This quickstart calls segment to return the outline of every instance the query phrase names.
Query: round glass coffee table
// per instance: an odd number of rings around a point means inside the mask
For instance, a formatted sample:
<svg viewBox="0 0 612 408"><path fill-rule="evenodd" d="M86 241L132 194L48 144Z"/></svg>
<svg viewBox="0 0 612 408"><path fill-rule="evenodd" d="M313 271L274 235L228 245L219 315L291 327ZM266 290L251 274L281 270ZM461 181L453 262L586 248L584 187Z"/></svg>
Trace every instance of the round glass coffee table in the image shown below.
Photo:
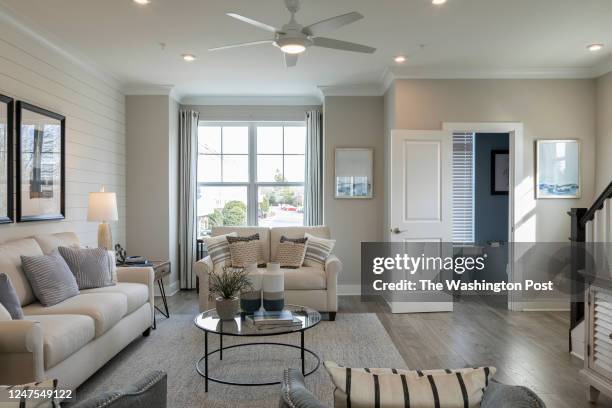
<svg viewBox="0 0 612 408"><path fill-rule="evenodd" d="M209 356L219 353L219 359L223 361L223 351L248 346L274 346L294 348L300 350L302 375L307 376L315 372L320 367L320 359L318 355L304 346L304 332L320 323L321 319L320 313L308 307L293 305L285 305L285 309L292 312L293 316L301 321L301 325L264 329L257 328L245 314L237 314L233 320L221 320L214 309L206 311L196 316L194 320L195 326L204 331L205 339L205 347L204 356L196 362L196 370L205 380L205 391L208 392L208 381L229 385L244 386L266 386L280 384L280 381L266 382L235 382L212 377L208 375L209 361ZM270 342L256 342L242 343L223 347L223 336L246 337L259 337L289 335L295 333L300 333L300 346L286 343ZM208 350L208 334L219 334L219 348L211 351ZM314 357L316 364L314 368L307 373L305 369L305 352ZM204 362L204 367L200 366Z"/></svg>

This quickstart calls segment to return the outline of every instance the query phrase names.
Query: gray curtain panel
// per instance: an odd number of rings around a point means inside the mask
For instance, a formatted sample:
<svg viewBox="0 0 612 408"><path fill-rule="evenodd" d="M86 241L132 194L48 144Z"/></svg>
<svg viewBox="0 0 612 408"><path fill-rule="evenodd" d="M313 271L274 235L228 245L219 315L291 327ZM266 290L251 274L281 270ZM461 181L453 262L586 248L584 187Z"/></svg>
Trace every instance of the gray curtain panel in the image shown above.
<svg viewBox="0 0 612 408"><path fill-rule="evenodd" d="M197 139L199 116L199 112L188 110L180 110L179 115L179 269L181 289L193 289L196 285L196 278L192 267L196 257L197 235L196 193L197 185Z"/></svg>
<svg viewBox="0 0 612 408"><path fill-rule="evenodd" d="M317 110L307 112L306 119L307 128L305 164L306 168L305 177L305 191L304 222L306 226L323 225L323 180L322 176L323 170L323 146L322 113Z"/></svg>

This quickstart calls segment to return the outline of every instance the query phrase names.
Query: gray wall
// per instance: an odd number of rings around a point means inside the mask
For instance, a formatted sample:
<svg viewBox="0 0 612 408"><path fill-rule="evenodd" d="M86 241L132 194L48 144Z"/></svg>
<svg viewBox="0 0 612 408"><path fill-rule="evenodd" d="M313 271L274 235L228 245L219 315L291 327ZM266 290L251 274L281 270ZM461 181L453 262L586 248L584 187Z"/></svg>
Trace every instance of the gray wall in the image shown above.
<svg viewBox="0 0 612 408"><path fill-rule="evenodd" d="M597 79L596 84L596 103L597 109L596 113L597 133L597 149L596 172L596 194L599 195L603 190L612 180L612 161L611 157L612 149L612 72Z"/></svg>
<svg viewBox="0 0 612 408"><path fill-rule="evenodd" d="M475 218L474 222L476 243L483 246L489 241L494 240L508 242L508 195L491 195L491 150L509 150L509 134L477 134L475 138Z"/></svg>
<svg viewBox="0 0 612 408"><path fill-rule="evenodd" d="M119 221L111 223L114 243L125 243L126 221L126 205L125 102L120 83L111 78L94 73L54 50L14 26L7 19L0 24L1 52L0 75L0 93L18 100L24 101L66 116L66 174L65 195L66 219L61 221L18 223L0 225L0 241L9 240L40 234L71 231L76 232L82 244L90 246L97 246L97 222L87 222L88 193L98 191L103 184L108 191L117 192Z"/></svg>
<svg viewBox="0 0 612 408"><path fill-rule="evenodd" d="M168 96L147 96L126 96L127 132L127 200L128 208L127 239L127 252L132 255L142 255L151 260L171 260L173 274L168 280L169 288L166 290L170 293L177 289L178 273L176 253L177 249L177 226L178 196L177 192L178 158L178 104Z"/></svg>
<svg viewBox="0 0 612 408"><path fill-rule="evenodd" d="M326 97L324 103L324 210L325 222L331 229L333 237L337 240L335 252L343 262L344 270L339 279L340 284L349 285L360 285L360 258L361 242L380 241L383 237L381 227L383 223L384 183L384 104L383 97ZM334 151L336 147L374 147L374 182L372 199L334 199Z"/></svg>

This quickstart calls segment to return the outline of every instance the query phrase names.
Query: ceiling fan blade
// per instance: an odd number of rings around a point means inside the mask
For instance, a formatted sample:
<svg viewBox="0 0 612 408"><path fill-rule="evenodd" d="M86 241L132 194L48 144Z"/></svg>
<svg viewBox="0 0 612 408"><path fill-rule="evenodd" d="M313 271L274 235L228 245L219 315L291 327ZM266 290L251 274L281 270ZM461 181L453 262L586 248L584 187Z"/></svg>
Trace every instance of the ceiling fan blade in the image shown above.
<svg viewBox="0 0 612 408"><path fill-rule="evenodd" d="M297 65L299 55L297 54L292 54L284 53L284 57L285 65L287 68L293 67Z"/></svg>
<svg viewBox="0 0 612 408"><path fill-rule="evenodd" d="M248 42L245 43L233 44L212 48L210 48L209 51L216 51L234 48L264 44L272 44L274 40L264 40L260 41Z"/></svg>
<svg viewBox="0 0 612 408"><path fill-rule="evenodd" d="M333 49L364 53L368 53L373 54L376 50L376 48L371 47L359 44L327 38L321 37L317 37L313 39L315 47L316 46Z"/></svg>
<svg viewBox="0 0 612 408"><path fill-rule="evenodd" d="M270 32L275 33L278 31L275 27L269 25L255 20L235 13L227 13L227 15L238 20L249 24L259 28Z"/></svg>
<svg viewBox="0 0 612 408"><path fill-rule="evenodd" d="M302 32L309 36L317 36L337 29L343 26L348 25L365 17L357 12L352 12L345 14L330 18L313 24L303 28Z"/></svg>

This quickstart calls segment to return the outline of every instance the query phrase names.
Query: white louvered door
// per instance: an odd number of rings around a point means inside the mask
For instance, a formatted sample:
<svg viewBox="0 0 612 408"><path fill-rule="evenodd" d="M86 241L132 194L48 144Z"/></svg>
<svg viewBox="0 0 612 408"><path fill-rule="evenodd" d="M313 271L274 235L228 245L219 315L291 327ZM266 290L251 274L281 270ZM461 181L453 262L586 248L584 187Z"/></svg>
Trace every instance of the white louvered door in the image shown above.
<svg viewBox="0 0 612 408"><path fill-rule="evenodd" d="M589 368L608 378L612 379L612 293L602 289L596 288L592 288L590 292L591 324L591 340L590 345Z"/></svg>

